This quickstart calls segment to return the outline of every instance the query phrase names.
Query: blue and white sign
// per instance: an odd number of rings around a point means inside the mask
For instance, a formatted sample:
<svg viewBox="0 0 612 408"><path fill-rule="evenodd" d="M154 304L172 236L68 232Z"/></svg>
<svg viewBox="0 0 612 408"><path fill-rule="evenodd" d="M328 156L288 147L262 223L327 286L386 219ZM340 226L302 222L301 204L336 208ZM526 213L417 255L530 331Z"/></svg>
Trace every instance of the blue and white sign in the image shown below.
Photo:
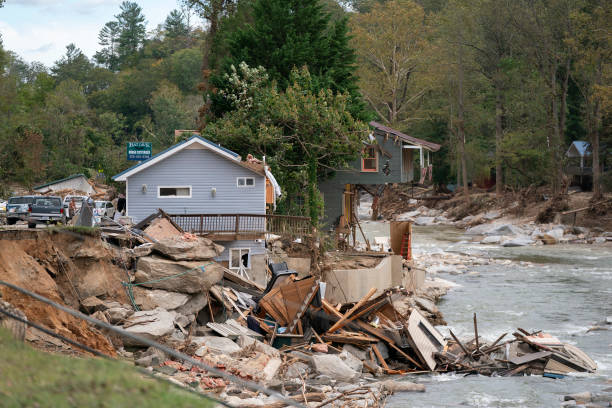
<svg viewBox="0 0 612 408"><path fill-rule="evenodd" d="M127 160L134 161L140 161L149 159L152 155L152 142L127 142Z"/></svg>

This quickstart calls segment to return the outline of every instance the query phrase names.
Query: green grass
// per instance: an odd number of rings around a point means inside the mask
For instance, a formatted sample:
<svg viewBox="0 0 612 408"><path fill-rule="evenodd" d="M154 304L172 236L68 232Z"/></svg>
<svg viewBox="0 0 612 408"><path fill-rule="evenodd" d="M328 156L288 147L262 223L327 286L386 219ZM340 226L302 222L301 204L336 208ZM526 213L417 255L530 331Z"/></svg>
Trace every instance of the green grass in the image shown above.
<svg viewBox="0 0 612 408"><path fill-rule="evenodd" d="M5 329L0 328L0 407L133 407L213 407L211 401L167 383L150 378L140 373L132 366L126 363L95 358L78 358L46 353L36 350L24 343L13 339Z"/></svg>

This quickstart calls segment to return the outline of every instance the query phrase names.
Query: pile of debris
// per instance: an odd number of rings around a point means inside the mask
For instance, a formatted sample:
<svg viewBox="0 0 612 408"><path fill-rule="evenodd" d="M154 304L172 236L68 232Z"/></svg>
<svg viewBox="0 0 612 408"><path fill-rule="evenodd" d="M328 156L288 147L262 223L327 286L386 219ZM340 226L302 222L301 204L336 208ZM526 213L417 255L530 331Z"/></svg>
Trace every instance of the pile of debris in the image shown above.
<svg viewBox="0 0 612 408"><path fill-rule="evenodd" d="M450 331L453 341L449 341L442 350L435 353L435 358L438 363L438 371L448 371L471 374L506 376L529 375L541 375L552 378L562 378L567 374L573 372L587 372L592 373L596 371L597 365L591 358L579 349L572 345L563 343L556 338L540 331L530 332L520 328L512 333L513 339L501 343L508 333L501 334L493 343L482 342L478 334L476 315L474 313L474 339L463 343Z"/></svg>

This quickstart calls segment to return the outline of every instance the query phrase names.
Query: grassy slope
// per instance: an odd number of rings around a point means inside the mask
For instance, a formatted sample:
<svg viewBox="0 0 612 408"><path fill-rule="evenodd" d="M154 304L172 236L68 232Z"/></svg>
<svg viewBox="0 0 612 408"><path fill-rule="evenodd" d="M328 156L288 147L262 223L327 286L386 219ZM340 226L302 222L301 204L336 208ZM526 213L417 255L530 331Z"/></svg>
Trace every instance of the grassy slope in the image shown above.
<svg viewBox="0 0 612 408"><path fill-rule="evenodd" d="M212 403L196 395L188 393L168 384L145 377L131 366L125 363L94 358L77 358L48 354L34 349L24 343L13 340L6 330L0 328L0 407L7 407L174 407L213 407Z"/></svg>

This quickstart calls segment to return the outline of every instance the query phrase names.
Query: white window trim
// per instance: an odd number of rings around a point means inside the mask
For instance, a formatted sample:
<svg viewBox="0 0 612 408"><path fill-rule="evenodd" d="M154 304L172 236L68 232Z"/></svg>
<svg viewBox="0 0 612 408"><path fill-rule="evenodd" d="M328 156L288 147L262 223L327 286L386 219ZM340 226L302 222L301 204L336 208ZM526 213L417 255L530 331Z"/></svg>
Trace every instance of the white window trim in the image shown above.
<svg viewBox="0 0 612 408"><path fill-rule="evenodd" d="M230 248L229 251L229 260L228 265L230 270L237 270L241 268L239 267L232 267L232 253L235 251L240 251L240 258L242 257L243 253L242 251L247 251L248 255L248 259L246 269L250 270L251 268L251 248Z"/></svg>
<svg viewBox="0 0 612 408"><path fill-rule="evenodd" d="M249 176L247 177L237 177L236 180L236 184L238 188L250 188L255 187L255 177L251 177ZM246 183L246 179L251 179L253 180L253 184L251 185L247 185ZM245 184L244 185L240 185L239 182L240 179L244 179L245 180Z"/></svg>
<svg viewBox="0 0 612 408"><path fill-rule="evenodd" d="M192 198L192 186L190 185L181 185L179 186L175 185L172 185L168 186L158 186L157 189L157 198L162 199L188 199ZM187 196L162 196L161 197L160 192L162 188L188 188L189 190L189 195Z"/></svg>

